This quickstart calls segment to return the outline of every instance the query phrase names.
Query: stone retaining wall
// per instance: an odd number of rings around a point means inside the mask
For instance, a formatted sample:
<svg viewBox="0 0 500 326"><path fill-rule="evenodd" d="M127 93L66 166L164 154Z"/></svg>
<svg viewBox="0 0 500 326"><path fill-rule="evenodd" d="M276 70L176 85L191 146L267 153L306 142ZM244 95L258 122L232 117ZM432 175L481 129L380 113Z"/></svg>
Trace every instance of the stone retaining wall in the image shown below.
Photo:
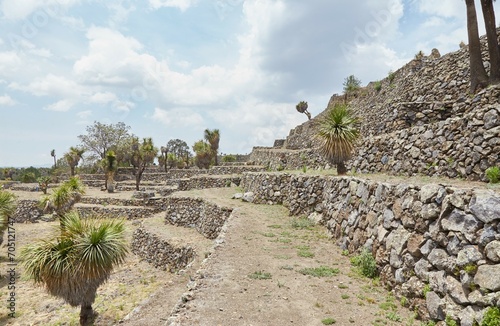
<svg viewBox="0 0 500 326"><path fill-rule="evenodd" d="M474 319L478 320L486 307L500 305L500 209L500 194L491 190L463 189L447 185L431 184L420 186L409 184L395 185L349 177L325 177L283 174L270 178L265 174L244 174L242 184L246 191L253 191L256 199L261 197L263 202L285 202L294 215L308 215L323 224L342 247L352 252L366 247L375 255L382 282L393 289L397 295L407 297L411 309L417 309L422 316L444 321L446 315L462 321L462 325L471 325ZM272 201L268 191L273 186L272 182L289 196ZM430 291L424 295L425 287ZM289 187L283 186L288 182Z"/></svg>
<svg viewBox="0 0 500 326"><path fill-rule="evenodd" d="M166 209L166 222L175 225L194 228L201 234L207 238L214 239L218 236L222 228L232 211L232 208L220 207L217 205L207 202L200 198L192 198L171 197L167 198L169 202Z"/></svg>
<svg viewBox="0 0 500 326"><path fill-rule="evenodd" d="M154 234L147 231L142 227L140 227L133 232L133 238L131 246L132 252L157 268L174 272L184 268L195 259L195 252L193 248L189 246L176 246L163 239Z"/></svg>
<svg viewBox="0 0 500 326"><path fill-rule="evenodd" d="M178 180L178 191L187 191L192 189L196 189L217 188L229 187L233 184L240 185L240 177L209 177L197 176L199 177L194 177L187 179L182 179Z"/></svg>
<svg viewBox="0 0 500 326"><path fill-rule="evenodd" d="M82 217L88 216L93 214L106 216L110 218L124 218L128 220L132 220L150 217L155 213L154 209L146 207L121 207L113 206L115 207L85 206L80 204L76 204L75 208Z"/></svg>
<svg viewBox="0 0 500 326"><path fill-rule="evenodd" d="M18 200L16 210L13 217L15 223L19 223L34 222L38 220L43 214L42 210L39 207L39 202L36 200Z"/></svg>

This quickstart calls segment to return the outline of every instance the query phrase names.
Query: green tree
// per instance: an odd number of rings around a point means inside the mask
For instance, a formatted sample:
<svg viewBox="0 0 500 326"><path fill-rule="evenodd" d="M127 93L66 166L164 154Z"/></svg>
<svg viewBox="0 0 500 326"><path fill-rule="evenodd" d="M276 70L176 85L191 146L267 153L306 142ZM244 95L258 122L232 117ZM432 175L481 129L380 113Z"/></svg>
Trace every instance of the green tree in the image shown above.
<svg viewBox="0 0 500 326"><path fill-rule="evenodd" d="M321 142L320 150L322 155L333 164L337 165L337 171L338 175L344 175L348 172L344 163L351 158L355 143L359 136L359 131L357 127L358 123L358 119L354 116L346 105L338 104L328 111L326 115L320 123L317 136Z"/></svg>
<svg viewBox="0 0 500 326"><path fill-rule="evenodd" d="M139 190L140 182L144 171L146 167L152 164L157 155L158 150L153 144L152 138L143 138L142 144L140 144L138 138L134 137L132 142L131 149L131 164L134 169L134 173L136 180L136 190Z"/></svg>
<svg viewBox="0 0 500 326"><path fill-rule="evenodd" d="M311 120L311 114L307 111L308 107L308 103L304 101L300 101L296 106L296 110L300 113L305 113L308 118L308 120Z"/></svg>
<svg viewBox="0 0 500 326"><path fill-rule="evenodd" d="M191 156L189 149L189 147L186 142L180 139L171 139L167 144L166 148L168 155L166 155L167 159L167 164L168 162L170 167L177 166L175 167L189 166L189 159ZM169 155L173 153L173 156Z"/></svg>
<svg viewBox="0 0 500 326"><path fill-rule="evenodd" d="M193 146L193 151L196 153L195 158L195 163L198 168L203 169L201 168L208 169L210 166L210 164L212 160L212 154L211 149L209 144L203 140L198 140L200 141L195 142Z"/></svg>
<svg viewBox="0 0 500 326"><path fill-rule="evenodd" d="M113 269L123 262L128 252L125 235L124 221L118 220L107 220L99 219L94 216L81 219L77 212L73 211L63 216L65 227L60 234L56 234L49 240L41 240L22 249L20 257L25 268L25 272L38 284L44 285L46 289L51 295L61 298L73 307L80 306L80 325L90 325L94 316L93 305L98 287L109 278Z"/></svg>
<svg viewBox="0 0 500 326"><path fill-rule="evenodd" d="M6 191L0 190L0 246L3 242L3 235L9 224L9 219L13 217L15 213L16 209L16 198L14 194L10 192Z"/></svg>
<svg viewBox="0 0 500 326"><path fill-rule="evenodd" d="M78 165L85 151L83 148L74 147L70 147L70 149L66 154L65 152L64 157L70 168L71 173L71 177L75 175L75 169Z"/></svg>
<svg viewBox="0 0 500 326"><path fill-rule="evenodd" d="M86 128L87 134L85 135L79 135L78 137L82 143L84 148L89 154L94 156L91 158L100 160L105 159L106 153L110 150L114 150L118 157L119 156L118 152L120 148L125 148L124 144L132 137L129 133L130 127L121 122L116 123L118 124L105 124L95 121L93 125Z"/></svg>
<svg viewBox="0 0 500 326"><path fill-rule="evenodd" d="M355 93L361 86L361 81L354 76L355 75L351 75L347 77L346 77L344 81L343 86L344 93L349 95Z"/></svg>
<svg viewBox="0 0 500 326"><path fill-rule="evenodd" d="M104 162L104 168L106 176L105 183L105 187L109 194L114 192L114 177L118 168L118 162L114 151L111 150L107 152L106 157L103 162Z"/></svg>
<svg viewBox="0 0 500 326"><path fill-rule="evenodd" d="M216 166L218 165L218 161L217 157L218 153L220 138L220 133L219 129L215 129L211 130L207 128L204 132L204 137L205 141L209 144L210 148L211 157L213 161Z"/></svg>
<svg viewBox="0 0 500 326"><path fill-rule="evenodd" d="M46 212L53 212L57 214L60 219L61 224L63 223L62 218L64 214L71 210L75 203L77 203L85 193L85 187L81 181L78 177L72 177L67 181L60 186L52 190L51 194L45 196L41 198L40 203L40 207Z"/></svg>

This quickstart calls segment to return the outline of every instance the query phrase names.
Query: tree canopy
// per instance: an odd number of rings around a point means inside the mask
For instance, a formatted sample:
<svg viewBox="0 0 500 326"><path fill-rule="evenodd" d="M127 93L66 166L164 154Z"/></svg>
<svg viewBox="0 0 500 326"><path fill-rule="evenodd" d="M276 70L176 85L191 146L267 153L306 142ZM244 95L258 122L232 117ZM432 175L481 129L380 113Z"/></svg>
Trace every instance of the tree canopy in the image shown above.
<svg viewBox="0 0 500 326"><path fill-rule="evenodd" d="M124 143L132 137L132 136L129 132L131 128L121 121L115 124L105 124L95 121L94 124L86 128L87 134L85 135L79 135L78 137L82 143L85 150L96 159L103 159L106 157L106 153L110 150L117 150L124 147Z"/></svg>

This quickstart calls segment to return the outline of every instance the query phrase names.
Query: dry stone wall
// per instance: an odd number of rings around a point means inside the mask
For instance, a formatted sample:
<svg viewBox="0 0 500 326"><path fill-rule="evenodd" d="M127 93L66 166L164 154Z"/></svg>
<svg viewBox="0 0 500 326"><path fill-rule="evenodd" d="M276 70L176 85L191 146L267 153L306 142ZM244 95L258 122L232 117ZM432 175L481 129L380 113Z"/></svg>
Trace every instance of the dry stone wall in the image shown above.
<svg viewBox="0 0 500 326"><path fill-rule="evenodd" d="M157 268L174 272L184 268L195 259L195 252L193 248L189 246L177 246L167 241L152 233L147 231L142 226L134 231L133 236L132 245L131 243L132 252Z"/></svg>
<svg viewBox="0 0 500 326"><path fill-rule="evenodd" d="M219 206L208 202L200 198L169 197L169 202L166 208L166 222L174 225L194 228L202 235L209 239L215 239L219 234L222 228L232 211L232 208L220 207Z"/></svg>
<svg viewBox="0 0 500 326"><path fill-rule="evenodd" d="M36 200L18 200L16 210L13 216L14 222L19 223L34 222L40 219L43 214L42 210L39 207L39 202Z"/></svg>
<svg viewBox="0 0 500 326"><path fill-rule="evenodd" d="M245 189L254 193L255 198L265 198L268 203L271 199L266 193L273 179L280 188L288 181L288 189L284 188L283 192L288 194L288 198L283 200L294 215L308 215L323 224L343 248L352 252L365 248L374 254L384 284L394 289L395 293L408 299L411 307L417 309L422 316L443 321L447 315L462 321L462 325L472 325L473 320L480 320L481 313L489 306L500 305L500 215L500 193L492 190L457 188L449 185L431 184L420 186L409 184L396 185L350 177L325 177L281 174L269 179L266 174L244 174L242 182ZM430 292L423 294L423 288L428 288Z"/></svg>
<svg viewBox="0 0 500 326"><path fill-rule="evenodd" d="M197 176L199 177L194 177L187 179L182 179L178 180L178 191L185 191L193 189L220 188L228 187L232 184L240 185L240 177L207 177Z"/></svg>

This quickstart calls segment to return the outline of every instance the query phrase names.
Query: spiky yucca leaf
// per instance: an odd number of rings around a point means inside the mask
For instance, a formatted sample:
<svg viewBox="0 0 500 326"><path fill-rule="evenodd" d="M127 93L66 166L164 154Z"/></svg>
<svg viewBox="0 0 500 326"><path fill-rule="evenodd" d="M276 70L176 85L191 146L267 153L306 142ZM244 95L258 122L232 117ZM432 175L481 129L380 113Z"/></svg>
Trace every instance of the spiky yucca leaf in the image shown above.
<svg viewBox="0 0 500 326"><path fill-rule="evenodd" d="M106 220L95 217L81 219L76 211L65 214L62 219L64 226L58 235L47 241L42 241L23 248L20 255L27 274L33 278L36 283L44 284L50 294L62 298L72 306L85 305L91 305L94 301L97 288L108 279L114 267L122 263L128 251L124 231L124 222L120 220Z"/></svg>
<svg viewBox="0 0 500 326"><path fill-rule="evenodd" d="M325 117L321 122L318 131L317 136L321 142L321 152L323 156L331 162L336 164L345 162L351 158L355 143L359 136L359 130L356 128L359 122L357 118L354 117L346 105L336 105L334 108L328 111Z"/></svg>

